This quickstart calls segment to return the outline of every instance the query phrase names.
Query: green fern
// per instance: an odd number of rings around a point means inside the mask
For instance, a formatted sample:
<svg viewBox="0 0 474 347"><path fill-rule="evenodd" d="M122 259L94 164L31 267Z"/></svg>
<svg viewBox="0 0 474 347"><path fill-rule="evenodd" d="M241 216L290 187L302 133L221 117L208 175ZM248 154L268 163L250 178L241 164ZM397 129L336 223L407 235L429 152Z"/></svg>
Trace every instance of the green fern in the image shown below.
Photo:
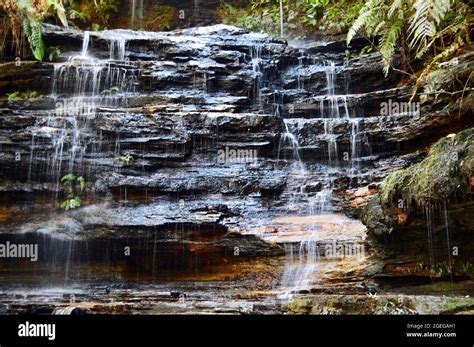
<svg viewBox="0 0 474 347"><path fill-rule="evenodd" d="M384 74L388 74L393 55L397 46L401 34L404 26L405 10L403 0L396 0L389 4L383 0L369 0L360 11L359 16L353 24L348 33L347 38L347 44L349 45L351 41L360 30L364 29L366 35L370 36L381 35L379 46L379 50L381 54L384 65Z"/></svg>
<svg viewBox="0 0 474 347"><path fill-rule="evenodd" d="M44 19L51 15L55 15L66 28L68 24L62 0L45 0L41 1L23 0L12 0L7 3L8 7L0 0L0 10L6 13L12 24L6 30L11 32L15 44L18 48L23 44L21 38L21 28L23 29L23 33L26 37L34 57L38 60L43 60L45 53L45 47L42 36L42 23ZM0 34L1 37L1 29Z"/></svg>
<svg viewBox="0 0 474 347"><path fill-rule="evenodd" d="M45 53L45 46L42 37L42 29L40 21L35 19L31 20L26 16L23 20L23 26L24 32L28 40L30 47L35 58L40 61L43 60Z"/></svg>
<svg viewBox="0 0 474 347"><path fill-rule="evenodd" d="M377 11L379 10L380 0L369 0L360 11L358 17L349 30L347 37L347 45L349 45L352 40L355 36L361 29L365 27L366 29L370 28L377 17Z"/></svg>
<svg viewBox="0 0 474 347"><path fill-rule="evenodd" d="M381 53L384 65L384 72L386 76L390 68L391 60L400 41L400 37L407 32L408 43L405 52L409 49L413 52L415 57L419 58L423 57L434 44L435 40L443 36L443 26L450 11L465 12L466 5L460 0L414 0L408 2L404 0L369 0L360 11L358 17L353 24L347 35L347 44L349 45L351 41L359 31L363 30L368 37L373 36L380 35L379 51Z"/></svg>
<svg viewBox="0 0 474 347"><path fill-rule="evenodd" d="M399 9L403 6L405 1L403 0L394 0L392 4L391 4L387 14L388 17L392 17L395 12L399 11Z"/></svg>
<svg viewBox="0 0 474 347"><path fill-rule="evenodd" d="M447 14L451 9L454 1L448 0L415 0L413 4L414 12L410 18L409 34L411 38L410 47L416 50L416 56L419 58L423 56L427 50L429 40L437 34L437 29Z"/></svg>
<svg viewBox="0 0 474 347"><path fill-rule="evenodd" d="M399 41L399 39L403 25L402 19L394 22L388 27L386 29L381 38L379 48L382 56L382 60L384 64L384 72L386 76L389 71L390 66L395 49Z"/></svg>

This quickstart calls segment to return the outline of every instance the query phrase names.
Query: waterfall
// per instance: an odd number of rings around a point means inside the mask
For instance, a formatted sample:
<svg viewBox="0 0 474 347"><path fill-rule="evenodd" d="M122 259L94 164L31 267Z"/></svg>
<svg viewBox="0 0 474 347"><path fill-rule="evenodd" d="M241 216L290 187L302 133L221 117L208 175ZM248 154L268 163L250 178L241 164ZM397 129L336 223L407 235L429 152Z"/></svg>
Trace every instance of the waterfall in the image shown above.
<svg viewBox="0 0 474 347"><path fill-rule="evenodd" d="M284 154L289 150L291 153L292 164L290 173L287 182L287 187L286 192L288 195L288 206L291 207L308 199L308 195L305 191L305 187L308 179L308 172L306 166L301 158L300 151L300 145L296 136L290 129L289 120L283 118L283 122L285 127L285 131L280 137L278 153L278 159L282 159ZM279 111L279 106L277 106L276 116L280 116Z"/></svg>
<svg viewBox="0 0 474 347"><path fill-rule="evenodd" d="M193 13L194 20L196 21L199 15L200 5L200 0L194 0Z"/></svg>
<svg viewBox="0 0 474 347"><path fill-rule="evenodd" d="M89 46L90 38L90 33L89 31L85 31L84 34L82 49L82 54L80 54L84 57L88 56L87 55L88 50Z"/></svg>
<svg viewBox="0 0 474 347"><path fill-rule="evenodd" d="M323 122L324 128L323 138L327 141L327 155L329 166L323 173L323 185L320 191L311 197L306 194L302 185L293 194L301 199L307 199L309 204L309 215L318 215L330 212L332 208L331 202L333 193L333 176L329 170L332 165L339 165L337 136L334 132L334 126L344 120L350 119L350 115L347 97L336 95L336 67L334 62L329 61L324 64L324 70L326 77L326 95L320 99L319 108L320 118ZM281 298L286 299L291 298L292 294L300 289L311 289L318 266L319 255L317 243L311 239L302 241L298 244L299 250L295 256L295 244L284 245L287 256L287 263L279 287L284 293ZM294 153L298 153L299 145L295 137L289 130L287 122L285 122L286 132L280 140L280 152L282 145L282 141L293 142ZM354 127L351 138L356 136L358 123L354 123ZM343 117L341 117L340 102L343 107ZM298 88L300 88L300 80L298 71ZM293 155L300 161L299 155ZM305 177L305 185L309 177ZM296 181L296 183L302 184L302 182Z"/></svg>
<svg viewBox="0 0 474 347"><path fill-rule="evenodd" d="M315 196L310 201L310 205L309 209L310 211L310 215L320 215L329 212L332 206L331 204L332 192L332 188L330 184L326 184L321 191L317 192ZM329 174L325 174L325 182L330 182L330 178Z"/></svg>
<svg viewBox="0 0 474 347"><path fill-rule="evenodd" d="M118 103L126 100L126 93L132 91L137 78L135 71L125 68L123 62L125 55L126 39L119 33L101 33L102 37L109 41L110 51L109 60L93 58L90 51L92 32L85 31L80 55L72 56L66 62L54 63L51 98L55 101L55 108L43 118L38 118L32 130L32 138L28 179L31 180L32 164L35 150L44 142L50 143L51 149L50 153L45 152L47 165L45 172L48 177L55 182L59 191L60 179L65 170L69 173L78 173L82 168L75 165L81 163L88 145L88 138L95 135L90 128L90 121L95 118L96 111L99 107L108 106L118 106ZM109 92L112 89L117 91L116 96ZM63 167L66 162L68 166Z"/></svg>
<svg viewBox="0 0 474 347"><path fill-rule="evenodd" d="M304 85L302 81L301 71L303 68L303 56L299 56L298 59L297 76L298 84L297 88L300 89L304 89Z"/></svg>
<svg viewBox="0 0 474 347"><path fill-rule="evenodd" d="M351 127L351 141L350 139L351 146L351 165L350 174L354 176L357 172L358 166L358 159L360 156L360 141L359 137L360 129L360 120L356 118L352 118L350 119Z"/></svg>
<svg viewBox="0 0 474 347"><path fill-rule="evenodd" d="M290 243L284 245L287 259L287 263L280 284L280 289L284 291L280 298L285 299L291 298L292 294L296 291L310 288L314 281L314 277L318 267L318 263L320 256L317 241L305 240L296 244Z"/></svg>
<svg viewBox="0 0 474 347"><path fill-rule="evenodd" d="M292 153L292 158L298 174L303 175L306 173L306 168L304 163L301 159L300 152L300 146L297 137L290 130L288 124L288 120L284 119L285 133L283 133L280 139L279 144L278 155L278 159L281 159L283 150L289 147Z"/></svg>
<svg viewBox="0 0 474 347"><path fill-rule="evenodd" d="M431 271L434 265L435 260L434 257L434 247L433 232L434 234L433 227L433 219L432 221L433 207L428 204L425 208L426 219L427 225L427 231L428 249L430 265L430 277L432 276Z"/></svg>
<svg viewBox="0 0 474 347"><path fill-rule="evenodd" d="M337 163L338 161L337 135L335 135L333 129L334 125L334 121L331 119L325 119L323 120L324 124L324 136L327 142L327 146L328 146L327 152L328 160L330 164Z"/></svg>
<svg viewBox="0 0 474 347"><path fill-rule="evenodd" d="M126 40L122 37L119 36L115 38L110 42L110 60L118 60L122 61L125 60Z"/></svg>
<svg viewBox="0 0 474 347"><path fill-rule="evenodd" d="M444 210L444 217L446 233L446 237L447 251L449 268L450 272L450 275L451 287L453 283L453 265L451 253L451 244L450 237L449 224L448 220L447 203L445 199L444 202L443 206Z"/></svg>
<svg viewBox="0 0 474 347"><path fill-rule="evenodd" d="M253 90L254 94L253 97L260 109L261 106L261 91L262 75L263 75L261 66L262 60L261 56L262 54L262 46L259 44L255 44L250 47L250 54L253 74L254 76L254 86Z"/></svg>
<svg viewBox="0 0 474 347"><path fill-rule="evenodd" d="M339 162L338 140L338 135L334 133L334 126L341 121L340 104L338 103L342 102L344 113L344 118L348 119L350 116L346 95L340 96L336 95L336 67L335 63L331 61L326 61L323 67L326 78L326 95L321 98L319 104L319 113L323 123L324 129L323 137L327 144L327 157L329 166L335 165L337 166ZM333 188L332 177L329 168L325 170L323 188L312 199L310 203L310 209L313 214L321 214L329 212L332 208L331 203Z"/></svg>
<svg viewBox="0 0 474 347"><path fill-rule="evenodd" d="M331 61L330 61L326 63L325 73L326 75L326 80L327 88L326 86L327 94L327 95L332 96L336 95L335 94L335 88L336 70L335 63Z"/></svg>

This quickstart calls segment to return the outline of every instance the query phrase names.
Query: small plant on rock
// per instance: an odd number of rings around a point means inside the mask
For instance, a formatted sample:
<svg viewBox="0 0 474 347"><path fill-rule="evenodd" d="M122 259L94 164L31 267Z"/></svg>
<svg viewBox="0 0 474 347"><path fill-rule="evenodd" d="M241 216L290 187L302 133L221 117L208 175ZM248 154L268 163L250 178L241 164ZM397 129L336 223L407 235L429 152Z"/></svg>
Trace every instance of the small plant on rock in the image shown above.
<svg viewBox="0 0 474 347"><path fill-rule="evenodd" d="M51 47L49 50L49 61L53 61L55 58L60 56L62 52L61 48L57 46L55 47Z"/></svg>
<svg viewBox="0 0 474 347"><path fill-rule="evenodd" d="M129 166L133 164L134 160L133 156L129 154L125 154L127 155L122 155L117 157L116 160L122 162L125 166Z"/></svg>
<svg viewBox="0 0 474 347"><path fill-rule="evenodd" d="M66 193L66 199L59 204L59 208L63 209L65 211L72 209L77 208L81 206L82 202L80 195L85 189L85 179L81 176L77 176L73 174L69 174L61 177L61 183Z"/></svg>
<svg viewBox="0 0 474 347"><path fill-rule="evenodd" d="M31 91L29 90L25 92L14 91L16 92L8 93L6 95L6 99L12 101L12 100L31 99L37 98L41 95L36 91Z"/></svg>

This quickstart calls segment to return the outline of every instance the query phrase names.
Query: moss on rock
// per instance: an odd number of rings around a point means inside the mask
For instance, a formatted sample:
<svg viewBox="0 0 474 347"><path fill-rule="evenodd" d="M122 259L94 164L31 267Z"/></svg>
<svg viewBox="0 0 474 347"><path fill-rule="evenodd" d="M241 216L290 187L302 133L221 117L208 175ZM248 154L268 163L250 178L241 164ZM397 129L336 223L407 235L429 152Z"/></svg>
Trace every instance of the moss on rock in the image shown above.
<svg viewBox="0 0 474 347"><path fill-rule="evenodd" d="M406 203L415 203L420 207L425 206L425 204L455 197L462 198L466 195L471 193L470 180L474 173L474 128L470 128L455 135L450 135L443 138L433 145L427 158L421 162L403 170L395 171L386 178L381 185L380 201L383 205L398 204L400 198Z"/></svg>
<svg viewBox="0 0 474 347"><path fill-rule="evenodd" d="M441 139L432 146L427 157L423 161L407 168L393 172L381 183L379 192L361 212L361 220L367 227L369 236L377 244L385 244L384 249L388 251L387 243L397 250L399 254L406 254L417 249L419 252L426 242L427 218L433 223L439 222L442 230L445 226L444 213L449 217L450 230L455 236L462 233L470 233L474 228L472 218L465 218L474 213L473 187L474 183L474 127L455 134L449 135ZM432 222L430 218L439 218Z"/></svg>

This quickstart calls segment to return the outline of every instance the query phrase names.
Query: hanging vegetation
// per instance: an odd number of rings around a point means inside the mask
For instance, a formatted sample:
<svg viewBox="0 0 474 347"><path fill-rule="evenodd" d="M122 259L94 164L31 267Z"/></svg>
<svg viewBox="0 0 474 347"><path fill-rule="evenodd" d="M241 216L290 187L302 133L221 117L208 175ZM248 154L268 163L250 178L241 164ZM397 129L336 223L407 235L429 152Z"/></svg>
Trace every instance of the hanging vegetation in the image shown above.
<svg viewBox="0 0 474 347"><path fill-rule="evenodd" d="M433 56L432 62L427 66L432 67L432 63L448 58L470 40L469 38L473 22L472 9L461 0L416 0L412 2L397 0L369 0L360 11L357 19L351 27L347 36L348 45L356 34L364 30L365 35L372 37L380 36L378 47L384 63L384 73L388 74L395 51L399 46L404 61L408 63L414 58L421 59L431 51Z"/></svg>
<svg viewBox="0 0 474 347"><path fill-rule="evenodd" d="M112 13L118 12L119 0L86 0L84 1L72 0L51 0L4 0L0 5L0 55L5 55L6 51L17 56L22 57L28 55L28 51L24 48L28 45L35 59L39 60L43 60L45 55L45 49L42 37L42 23L48 19L53 19L59 24L65 27L68 27L68 20L72 21L76 24L84 24L92 29L97 30L106 28Z"/></svg>
<svg viewBox="0 0 474 347"><path fill-rule="evenodd" d="M42 37L42 23L44 19L50 16L55 16L63 26L68 26L65 9L61 0L5 0L0 5L0 16L3 23L0 34L0 50L3 54L5 49L9 49L19 56L23 56L25 42L22 37L26 37L29 46L34 57L38 60L43 60L45 53L45 49ZM10 47L7 47L7 42L11 42Z"/></svg>

